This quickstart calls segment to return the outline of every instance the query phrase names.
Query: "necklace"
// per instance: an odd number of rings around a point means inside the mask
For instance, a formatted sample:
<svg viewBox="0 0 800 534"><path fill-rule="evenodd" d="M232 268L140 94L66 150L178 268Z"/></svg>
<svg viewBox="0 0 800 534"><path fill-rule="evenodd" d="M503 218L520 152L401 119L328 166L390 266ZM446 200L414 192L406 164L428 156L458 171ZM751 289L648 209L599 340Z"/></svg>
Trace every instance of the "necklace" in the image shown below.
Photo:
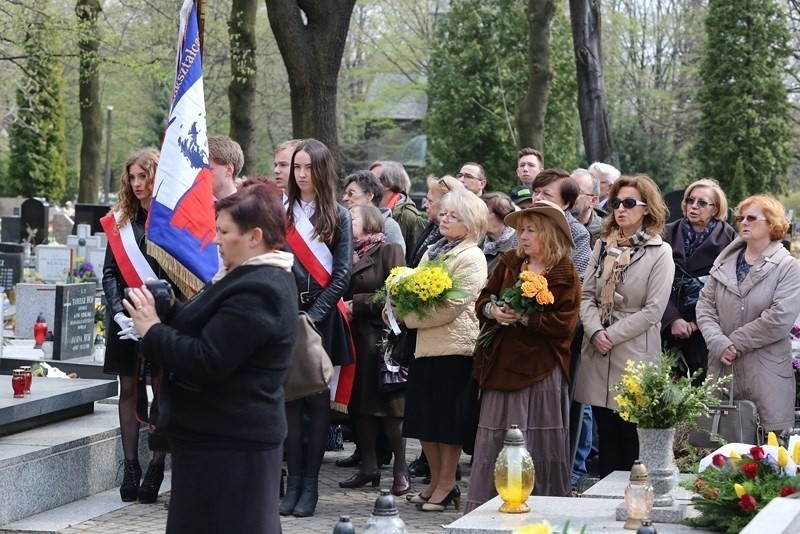
<svg viewBox="0 0 800 534"><path fill-rule="evenodd" d="M530 263L530 257L526 257L523 263L526 269L527 270L536 271L536 269L529 269ZM542 274L546 274L550 269L550 267L544 266L543 265L541 270ZM538 266L538 264L535 264L534 267Z"/></svg>

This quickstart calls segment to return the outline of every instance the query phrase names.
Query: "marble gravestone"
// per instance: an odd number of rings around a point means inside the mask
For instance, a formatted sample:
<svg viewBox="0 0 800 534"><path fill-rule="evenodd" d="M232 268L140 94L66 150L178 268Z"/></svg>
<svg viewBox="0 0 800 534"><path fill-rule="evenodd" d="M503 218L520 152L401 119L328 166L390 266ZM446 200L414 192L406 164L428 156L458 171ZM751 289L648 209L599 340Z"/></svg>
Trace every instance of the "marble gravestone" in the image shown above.
<svg viewBox="0 0 800 534"><path fill-rule="evenodd" d="M49 213L49 205L44 199L36 198L29 198L23 202L21 206L20 229L19 242L26 242L30 241L36 245L40 245L48 239Z"/></svg>
<svg viewBox="0 0 800 534"><path fill-rule="evenodd" d="M35 265L36 271L44 281L53 282L65 282L71 269L72 250L65 246L50 246L40 245L35 247Z"/></svg>
<svg viewBox="0 0 800 534"><path fill-rule="evenodd" d="M88 248L86 258L89 263L91 263L93 272L98 280L102 280L104 263L106 252L106 248Z"/></svg>
<svg viewBox="0 0 800 534"><path fill-rule="evenodd" d="M54 213L52 224L52 234L51 239L60 244L66 244L68 238L71 234L74 224L73 220L66 213L60 212Z"/></svg>
<svg viewBox="0 0 800 534"><path fill-rule="evenodd" d="M19 243L20 241L20 216L3 216L0 220L0 242Z"/></svg>
<svg viewBox="0 0 800 534"><path fill-rule="evenodd" d="M23 274L24 254L24 249L23 245L14 243L0 243L0 287L11 289L18 283L22 281Z"/></svg>
<svg viewBox="0 0 800 534"><path fill-rule="evenodd" d="M60 284L56 286L55 303L55 312L53 328L54 337L53 346L53 359L60 360L89 356L93 353L95 306L95 290L97 285L93 282L72 284Z"/></svg>

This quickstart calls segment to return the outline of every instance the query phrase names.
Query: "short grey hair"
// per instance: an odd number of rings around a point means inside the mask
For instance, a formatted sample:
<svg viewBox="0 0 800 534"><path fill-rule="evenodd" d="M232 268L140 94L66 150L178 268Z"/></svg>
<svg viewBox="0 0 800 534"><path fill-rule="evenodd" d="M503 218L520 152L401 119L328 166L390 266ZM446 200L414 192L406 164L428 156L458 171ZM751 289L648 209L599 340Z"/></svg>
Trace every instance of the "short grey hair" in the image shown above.
<svg viewBox="0 0 800 534"><path fill-rule="evenodd" d="M383 171L380 180L385 187L396 193L408 193L411 188L411 184L410 179L403 165L395 161L382 161Z"/></svg>
<svg viewBox="0 0 800 534"><path fill-rule="evenodd" d="M589 172L596 176L599 175L608 180L609 184L613 184L621 175L620 171L611 165L601 162L594 162L589 167Z"/></svg>
<svg viewBox="0 0 800 534"><path fill-rule="evenodd" d="M588 175L591 180L591 184L592 194L596 196L600 196L600 183L598 178L588 170L582 168L578 168L573 171L570 176L575 180L584 175Z"/></svg>

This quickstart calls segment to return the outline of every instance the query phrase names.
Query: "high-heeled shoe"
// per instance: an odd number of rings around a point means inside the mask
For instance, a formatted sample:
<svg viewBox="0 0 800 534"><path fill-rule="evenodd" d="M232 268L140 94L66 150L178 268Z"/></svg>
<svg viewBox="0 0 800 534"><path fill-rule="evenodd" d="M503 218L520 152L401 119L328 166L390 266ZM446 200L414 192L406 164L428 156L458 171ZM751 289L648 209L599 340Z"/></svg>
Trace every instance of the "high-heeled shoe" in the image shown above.
<svg viewBox="0 0 800 534"><path fill-rule="evenodd" d="M368 483L371 483L372 487L377 487L380 485L381 473L380 471L371 474L363 473L359 471L349 478L343 481L339 482L339 487L351 489L354 488L358 488L364 486Z"/></svg>
<svg viewBox="0 0 800 534"><path fill-rule="evenodd" d="M400 496L406 494L410 491L411 487L410 481L410 477L406 472L406 474L393 475L393 484L390 490L392 494L396 496Z"/></svg>
<svg viewBox="0 0 800 534"><path fill-rule="evenodd" d="M429 497L423 497L421 493L414 495L406 495L407 501L411 503L421 505L428 502L429 501Z"/></svg>
<svg viewBox="0 0 800 534"><path fill-rule="evenodd" d="M437 503L433 503L429 501L423 504L418 508L424 511L428 511L443 512L449 506L450 502L454 502L455 510L459 512L460 506L460 502L461 496L459 487L455 486L441 502Z"/></svg>
<svg viewBox="0 0 800 534"><path fill-rule="evenodd" d="M123 461L124 473L123 481L119 489L122 502L132 502L136 500L142 475L142 471L138 459L128 460L127 459Z"/></svg>
<svg viewBox="0 0 800 534"><path fill-rule="evenodd" d="M138 490L137 499L141 504L151 504L157 501L159 490L164 478L164 462L156 464L150 464Z"/></svg>

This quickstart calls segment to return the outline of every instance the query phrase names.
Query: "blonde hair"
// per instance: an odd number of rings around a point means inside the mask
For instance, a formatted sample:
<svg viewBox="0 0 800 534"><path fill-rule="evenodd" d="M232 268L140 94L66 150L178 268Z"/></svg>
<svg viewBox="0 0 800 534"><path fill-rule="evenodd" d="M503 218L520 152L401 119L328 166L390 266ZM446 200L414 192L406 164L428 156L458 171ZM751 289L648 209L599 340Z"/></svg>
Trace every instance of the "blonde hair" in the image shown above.
<svg viewBox="0 0 800 534"><path fill-rule="evenodd" d="M739 216L746 207L752 204L756 204L761 207L770 227L769 237L774 241L782 239L786 233L789 227L789 222L784 207L776 198L769 195L755 195L746 198L736 207L736 215Z"/></svg>
<svg viewBox="0 0 800 534"><path fill-rule="evenodd" d="M518 243L516 251L518 256L522 258L526 257L520 238L521 230L526 224L533 225L537 232L543 254L542 261L546 266L551 267L560 261L565 257L570 257L574 249L574 245L571 239L567 237L549 217L540 213L532 212L528 212L520 217L517 229L517 239Z"/></svg>
<svg viewBox="0 0 800 534"><path fill-rule="evenodd" d="M154 182L157 167L159 162L160 154L157 149L150 147L136 151L132 154L125 163L124 170L121 174L120 179L120 188L118 191L118 201L113 209L121 214L120 218L117 222L117 228L123 227L129 221L135 219L137 211L141 204L134 194L132 186L130 182L130 169L134 164L138 165L144 170L147 175L147 185L151 186Z"/></svg>
<svg viewBox="0 0 800 534"><path fill-rule="evenodd" d="M427 177L426 181L429 190L434 190L438 192L443 196L452 191L456 191L465 188L461 181L450 175L445 175L439 178L432 174Z"/></svg>
<svg viewBox="0 0 800 534"><path fill-rule="evenodd" d="M467 237L479 241L484 237L488 224L488 209L485 203L477 196L462 186L462 188L447 193L442 200L441 205L443 210L450 206L458 209L463 223L467 229Z"/></svg>
<svg viewBox="0 0 800 534"><path fill-rule="evenodd" d="M669 211L663 199L660 189L650 177L644 174L640 174L632 176L622 176L610 186L608 198L608 206L612 211L611 215L604 220L601 235L606 236L619 229L611 207L612 201L617 198L619 190L624 187L633 187L640 193L643 202L647 204L647 212L643 219L642 228L650 235L661 235L668 215Z"/></svg>
<svg viewBox="0 0 800 534"><path fill-rule="evenodd" d="M712 218L722 221L727 220L728 204L726 196L724 192L717 181L712 179L700 179L690 184L686 189L684 193L681 209L685 217L687 214L687 209L686 200L691 194L694 189L700 187L705 187L711 190L712 199L717 209L717 213Z"/></svg>

